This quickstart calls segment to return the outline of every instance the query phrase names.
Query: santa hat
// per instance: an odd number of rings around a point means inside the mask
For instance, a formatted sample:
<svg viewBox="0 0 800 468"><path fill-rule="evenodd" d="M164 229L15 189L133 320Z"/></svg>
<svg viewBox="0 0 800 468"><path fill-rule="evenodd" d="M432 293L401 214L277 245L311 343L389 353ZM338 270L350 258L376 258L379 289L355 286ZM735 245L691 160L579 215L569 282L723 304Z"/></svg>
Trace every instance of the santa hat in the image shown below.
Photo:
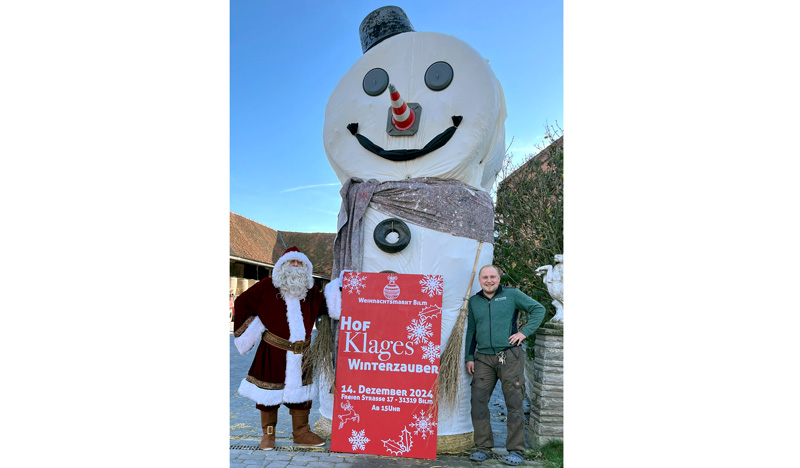
<svg viewBox="0 0 800 468"><path fill-rule="evenodd" d="M314 285L312 274L313 268L312 264L306 255L299 251L298 247L292 246L287 249L274 266L274 270L278 270L292 260L298 260L308 267L307 287L310 288ZM281 287L277 283L276 286Z"/></svg>

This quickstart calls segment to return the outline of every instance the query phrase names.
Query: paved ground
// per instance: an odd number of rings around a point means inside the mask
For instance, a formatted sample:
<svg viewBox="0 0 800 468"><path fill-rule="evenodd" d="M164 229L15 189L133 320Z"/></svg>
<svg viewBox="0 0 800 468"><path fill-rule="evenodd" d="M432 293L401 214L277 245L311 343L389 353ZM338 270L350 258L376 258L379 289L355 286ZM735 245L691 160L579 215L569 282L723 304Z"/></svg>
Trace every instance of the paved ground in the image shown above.
<svg viewBox="0 0 800 468"><path fill-rule="evenodd" d="M480 463L469 461L469 452L456 455L438 455L436 460L426 460L359 454L329 452L329 442L323 447L311 449L298 449L293 446L291 436L291 419L287 408L281 406L279 410L278 423L276 427L276 449L272 451L259 451L258 446L262 433L260 426L260 415L253 402L238 395L237 390L241 381L246 375L253 358L253 351L243 356L234 347L232 333L230 339L230 468L254 468L267 467L271 468L296 467L372 468L417 466L422 467L494 467L507 466L500 461L507 453L504 448L495 448L495 458ZM491 424L495 435L495 447L504 447L506 434L505 411L499 381L490 401ZM312 427L319 418L319 403L315 398L309 421ZM520 466L543 466L537 462L524 461ZM526 415L530 412L527 400L525 406Z"/></svg>

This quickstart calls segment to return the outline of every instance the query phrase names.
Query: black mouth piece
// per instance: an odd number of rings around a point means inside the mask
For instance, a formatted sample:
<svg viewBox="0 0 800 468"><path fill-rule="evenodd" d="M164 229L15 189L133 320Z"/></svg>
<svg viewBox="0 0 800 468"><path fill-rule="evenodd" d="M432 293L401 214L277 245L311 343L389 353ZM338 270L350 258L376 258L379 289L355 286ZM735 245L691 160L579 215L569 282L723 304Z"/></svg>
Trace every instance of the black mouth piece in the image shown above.
<svg viewBox="0 0 800 468"><path fill-rule="evenodd" d="M358 133L358 123L352 123L347 125L347 129L357 138L362 147L376 155L388 160L399 162L412 160L425 155L444 146L452 137L463 118L462 116L452 116L453 125L435 137L421 149L386 150L376 145L367 138Z"/></svg>

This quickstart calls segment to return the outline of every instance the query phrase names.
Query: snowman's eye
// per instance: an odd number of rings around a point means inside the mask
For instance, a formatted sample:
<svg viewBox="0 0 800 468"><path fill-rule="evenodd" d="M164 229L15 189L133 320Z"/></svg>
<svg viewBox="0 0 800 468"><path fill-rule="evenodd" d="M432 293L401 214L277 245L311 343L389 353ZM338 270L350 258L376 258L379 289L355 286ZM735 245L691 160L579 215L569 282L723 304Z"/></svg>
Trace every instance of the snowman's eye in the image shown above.
<svg viewBox="0 0 800 468"><path fill-rule="evenodd" d="M367 73L364 78L362 83L365 93L371 96L377 96L383 93L389 84L389 78L387 73L385 70L378 68L374 68Z"/></svg>
<svg viewBox="0 0 800 468"><path fill-rule="evenodd" d="M434 91L440 91L448 87L453 78L453 69L448 63L441 61L432 64L427 70L425 74L425 82L428 88Z"/></svg>

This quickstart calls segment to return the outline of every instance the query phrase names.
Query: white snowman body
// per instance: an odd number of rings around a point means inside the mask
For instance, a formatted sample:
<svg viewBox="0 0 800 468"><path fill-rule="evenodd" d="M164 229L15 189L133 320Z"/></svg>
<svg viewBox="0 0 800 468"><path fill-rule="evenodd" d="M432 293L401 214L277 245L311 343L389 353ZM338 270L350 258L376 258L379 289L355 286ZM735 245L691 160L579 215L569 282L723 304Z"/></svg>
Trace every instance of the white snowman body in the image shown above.
<svg viewBox="0 0 800 468"><path fill-rule="evenodd" d="M330 163L342 184L352 177L383 182L425 177L462 181L476 191L490 191L504 158L506 108L502 88L488 64L471 46L453 36L429 32L407 32L387 38L367 51L342 78L332 93L326 108L323 136L325 150ZM380 221L394 217L369 207L364 216L362 272L394 271L398 273L442 275L444 288L441 345L444 349L466 297L478 291L477 270L471 285L470 280L475 265L479 241L438 231L407 222L411 236L410 244L398 253L386 253L373 242L373 231ZM367 95L363 87L364 75L376 68L383 69L406 103L418 103L421 107L418 132L410 136L394 136L387 133L387 119L390 102L388 90L376 96ZM385 150L420 149L453 124L452 116L464 117L451 139L440 149L408 161L387 160L363 148L347 128L347 124L358 123L358 132ZM462 382L455 409L439 405L438 436L472 433L469 397L470 377L462 367ZM426 86L425 73L430 65L444 61L452 67L453 79L445 89L435 91ZM327 392L320 392L320 413L328 419L333 417L333 396ZM476 268L493 262L493 245L483 242Z"/></svg>

